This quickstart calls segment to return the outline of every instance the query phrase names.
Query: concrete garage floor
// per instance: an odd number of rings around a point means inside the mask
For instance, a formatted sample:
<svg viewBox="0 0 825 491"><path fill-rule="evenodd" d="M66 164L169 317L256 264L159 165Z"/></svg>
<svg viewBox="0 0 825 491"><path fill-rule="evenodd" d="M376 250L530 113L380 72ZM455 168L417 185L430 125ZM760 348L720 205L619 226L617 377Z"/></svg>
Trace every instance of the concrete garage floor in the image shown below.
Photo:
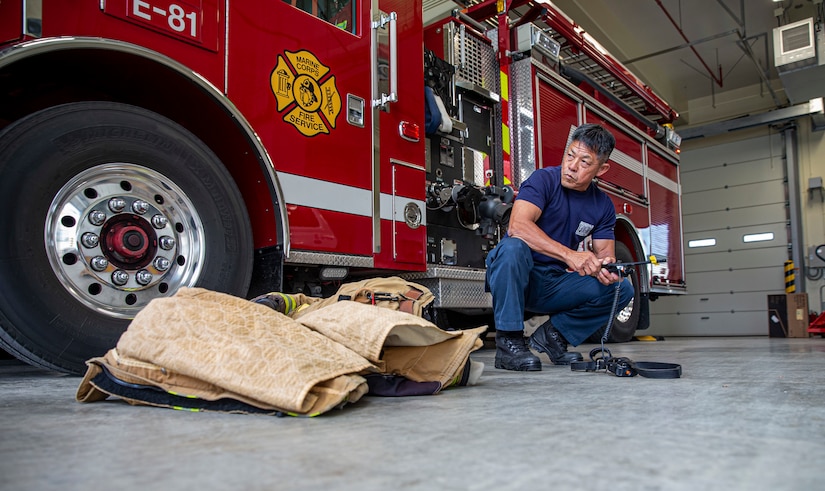
<svg viewBox="0 0 825 491"><path fill-rule="evenodd" d="M80 379L6 361L0 367L0 490L162 489L192 490L376 490L380 489L455 490L599 489L620 490L756 490L825 489L825 339L776 339L756 338L671 338L657 342L634 342L610 346L614 354L638 360L681 363L684 377L676 380L619 378L601 373L580 373L546 364L542 372L517 373L493 369L494 350L481 350L472 356L487 365L478 386L447 390L438 395L407 398L368 397L343 409L309 419L210 413L191 413L151 407L134 407L118 400L89 404L76 403L73 396ZM579 347L586 354L593 345Z"/></svg>

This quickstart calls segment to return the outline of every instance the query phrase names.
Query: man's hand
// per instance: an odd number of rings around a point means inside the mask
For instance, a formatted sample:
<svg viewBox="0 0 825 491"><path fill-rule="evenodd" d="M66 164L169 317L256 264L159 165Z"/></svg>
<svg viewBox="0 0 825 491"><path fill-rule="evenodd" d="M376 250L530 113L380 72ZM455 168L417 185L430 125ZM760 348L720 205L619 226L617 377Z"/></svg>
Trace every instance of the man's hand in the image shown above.
<svg viewBox="0 0 825 491"><path fill-rule="evenodd" d="M622 280L622 277L617 273L608 271L605 267L601 267L596 277L603 285L609 285L617 282ZM604 265L616 262L615 258L609 257L601 259L601 264Z"/></svg>
<svg viewBox="0 0 825 491"><path fill-rule="evenodd" d="M576 272L581 276L594 276L598 274L603 264L606 264L591 251L570 251L565 259L567 264L571 270Z"/></svg>
<svg viewBox="0 0 825 491"><path fill-rule="evenodd" d="M598 258L595 254L589 251L571 251L566 261L571 270L575 271L581 276L595 276L603 285L609 285L621 280L621 278L618 274L610 272L602 266L615 262L615 258L611 257Z"/></svg>

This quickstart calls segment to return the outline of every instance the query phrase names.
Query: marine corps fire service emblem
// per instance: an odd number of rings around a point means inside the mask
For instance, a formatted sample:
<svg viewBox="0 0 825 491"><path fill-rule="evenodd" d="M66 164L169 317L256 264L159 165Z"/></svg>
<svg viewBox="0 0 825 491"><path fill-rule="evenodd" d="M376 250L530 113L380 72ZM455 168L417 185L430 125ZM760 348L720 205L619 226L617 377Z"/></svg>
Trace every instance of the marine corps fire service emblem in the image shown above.
<svg viewBox="0 0 825 491"><path fill-rule="evenodd" d="M341 110L341 99L335 83L335 76L330 74L330 68L324 65L310 51L303 50L296 52L284 51L284 55L279 55L277 64L270 74L270 85L277 102L277 111L283 114L284 121L292 125L305 136L314 136L320 133L328 133L335 128L337 118Z"/></svg>

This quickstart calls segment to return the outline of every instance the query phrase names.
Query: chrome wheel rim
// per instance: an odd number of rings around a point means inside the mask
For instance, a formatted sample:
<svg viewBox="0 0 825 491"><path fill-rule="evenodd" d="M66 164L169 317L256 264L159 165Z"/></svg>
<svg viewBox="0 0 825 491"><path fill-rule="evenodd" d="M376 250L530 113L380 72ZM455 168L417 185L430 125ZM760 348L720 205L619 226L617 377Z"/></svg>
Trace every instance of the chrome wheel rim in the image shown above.
<svg viewBox="0 0 825 491"><path fill-rule="evenodd" d="M61 187L52 201L45 222L44 244L52 270L69 293L82 304L98 312L116 318L132 318L153 299L174 294L181 287L194 285L202 270L205 244L202 221L188 196L173 182L161 173L143 166L124 163L109 163L95 166L80 173Z"/></svg>

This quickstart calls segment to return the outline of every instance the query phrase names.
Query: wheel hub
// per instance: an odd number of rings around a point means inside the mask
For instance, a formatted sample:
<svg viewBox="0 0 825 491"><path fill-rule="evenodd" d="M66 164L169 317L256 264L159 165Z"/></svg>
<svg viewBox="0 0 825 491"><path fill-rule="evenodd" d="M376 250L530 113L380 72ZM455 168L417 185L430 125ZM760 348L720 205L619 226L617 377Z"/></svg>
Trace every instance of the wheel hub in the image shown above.
<svg viewBox="0 0 825 491"><path fill-rule="evenodd" d="M46 219L45 246L53 271L70 293L80 302L93 309L118 318L131 318L152 299L173 294L182 286L193 286L201 271L205 250L202 223L194 207L182 190L166 177L154 170L133 164L102 164L80 173L62 187L53 200Z"/></svg>
<svg viewBox="0 0 825 491"><path fill-rule="evenodd" d="M101 249L104 255L113 263L122 268L140 268L149 264L154 256L158 246L157 236L149 223L140 217L127 215L118 215L104 224L101 235L102 241Z"/></svg>

